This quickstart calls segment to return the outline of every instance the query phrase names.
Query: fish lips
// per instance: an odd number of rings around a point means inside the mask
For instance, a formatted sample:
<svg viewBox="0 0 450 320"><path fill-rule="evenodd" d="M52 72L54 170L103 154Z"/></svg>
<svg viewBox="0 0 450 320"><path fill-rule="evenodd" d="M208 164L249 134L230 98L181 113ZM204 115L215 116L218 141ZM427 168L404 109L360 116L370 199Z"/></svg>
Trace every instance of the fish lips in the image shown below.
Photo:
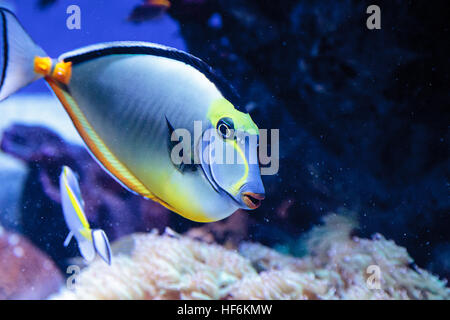
<svg viewBox="0 0 450 320"><path fill-rule="evenodd" d="M260 173L259 164L248 164L248 176L246 180L235 195L227 190L217 179L219 173L214 171L214 166L210 164L210 152L212 137L208 135L212 135L214 131L206 131L199 144L198 145L198 149L202 171L211 185L218 193L225 194L242 209L253 210L260 206L265 197L265 192Z"/></svg>
<svg viewBox="0 0 450 320"><path fill-rule="evenodd" d="M243 208L253 210L258 208L261 204L261 203L265 198L265 194L264 187L260 184L253 183L249 183L244 185L239 192L241 205L243 205Z"/></svg>

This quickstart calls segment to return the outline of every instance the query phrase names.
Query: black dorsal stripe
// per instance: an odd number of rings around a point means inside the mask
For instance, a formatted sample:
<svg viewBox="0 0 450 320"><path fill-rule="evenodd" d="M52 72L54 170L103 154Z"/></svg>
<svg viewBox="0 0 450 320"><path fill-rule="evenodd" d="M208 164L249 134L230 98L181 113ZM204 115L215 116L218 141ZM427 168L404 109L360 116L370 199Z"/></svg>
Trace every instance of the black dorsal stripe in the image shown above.
<svg viewBox="0 0 450 320"><path fill-rule="evenodd" d="M216 86L223 96L235 106L235 108L241 111L239 105L239 97L233 86L229 83L209 65L202 60L190 54L176 49L160 47L131 45L128 46L120 45L101 48L67 57L64 58L64 62L70 62L74 65L90 60L109 55L122 54L144 54L163 57L183 62L193 67L206 76Z"/></svg>

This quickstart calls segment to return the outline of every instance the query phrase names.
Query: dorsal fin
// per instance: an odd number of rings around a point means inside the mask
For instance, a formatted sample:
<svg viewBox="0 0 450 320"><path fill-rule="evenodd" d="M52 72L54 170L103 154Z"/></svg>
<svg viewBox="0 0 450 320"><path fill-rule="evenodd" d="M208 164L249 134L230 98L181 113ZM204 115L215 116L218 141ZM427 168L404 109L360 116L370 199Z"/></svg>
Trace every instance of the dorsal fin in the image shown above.
<svg viewBox="0 0 450 320"><path fill-rule="evenodd" d="M70 62L74 65L97 58L109 55L120 54L144 54L164 57L182 62L196 69L207 77L217 88L225 98L229 101L237 108L239 107L239 97L235 89L220 75L210 66L202 60L186 52L173 48L157 44L144 42L139 42L125 41L123 42L111 42L88 46L62 55L58 58L66 62Z"/></svg>

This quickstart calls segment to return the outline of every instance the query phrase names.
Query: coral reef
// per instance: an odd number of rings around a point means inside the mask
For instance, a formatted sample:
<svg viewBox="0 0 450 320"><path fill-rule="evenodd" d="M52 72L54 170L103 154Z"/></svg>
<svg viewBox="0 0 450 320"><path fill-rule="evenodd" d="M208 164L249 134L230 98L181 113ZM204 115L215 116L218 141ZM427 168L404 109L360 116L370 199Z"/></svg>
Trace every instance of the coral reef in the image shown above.
<svg viewBox="0 0 450 320"><path fill-rule="evenodd" d="M191 238L203 241L209 243L214 243L214 242L222 244L228 248L234 248L248 236L248 227L253 221L249 216L248 212L240 209L227 219L213 223L204 224L198 227L191 228L184 234Z"/></svg>
<svg viewBox="0 0 450 320"><path fill-rule="evenodd" d="M64 278L52 260L22 236L16 233L8 232L0 225L0 300L9 299L44 299L57 290L62 284Z"/></svg>
<svg viewBox="0 0 450 320"><path fill-rule="evenodd" d="M96 260L82 272L75 281L75 292L65 288L55 299L73 299L77 298L86 299L219 299L225 295L228 286L247 275L256 273L249 261L237 253L214 244L207 244L185 237L178 236L172 232L160 236L155 232L147 234L135 234L119 241L128 243L132 241L131 249L123 250L114 256L111 267L103 262ZM113 251L118 244L113 244ZM119 243L119 247L123 247L123 243Z"/></svg>
<svg viewBox="0 0 450 320"><path fill-rule="evenodd" d="M114 258L111 268L99 259L86 267L75 280L74 289L63 288L51 299L450 299L450 290L444 281L413 265L413 261L405 249L379 235L375 235L371 240L350 236L355 224L350 218L338 215L330 215L325 218L325 224L315 228L303 239L309 254L300 258L284 255L262 245L253 243L242 243L238 251L227 249L216 244L209 244L177 234L169 229L160 236L156 230L152 233L130 235L113 245ZM379 270L378 287L372 286L370 266L376 266Z"/></svg>
<svg viewBox="0 0 450 320"><path fill-rule="evenodd" d="M338 299L450 299L450 290L446 286L446 281L442 281L428 272L414 265L413 260L408 254L405 248L397 246L392 240L386 240L381 234L376 234L370 239L364 239L350 236L356 225L353 219L345 216L337 215L324 216L325 225L317 227L304 236L304 241L308 254L301 258L294 258L277 253L259 244L247 243L242 244L239 252L262 270L287 270L299 273L304 276L308 274L311 283L317 285L320 290L313 291L318 297ZM380 270L379 289L369 286L368 281L372 272L369 266L375 266ZM252 289L248 289L238 297L261 297L261 293ZM261 279L254 278L255 284L260 285ZM323 290L323 280L327 289ZM253 288L249 283L246 288Z"/></svg>

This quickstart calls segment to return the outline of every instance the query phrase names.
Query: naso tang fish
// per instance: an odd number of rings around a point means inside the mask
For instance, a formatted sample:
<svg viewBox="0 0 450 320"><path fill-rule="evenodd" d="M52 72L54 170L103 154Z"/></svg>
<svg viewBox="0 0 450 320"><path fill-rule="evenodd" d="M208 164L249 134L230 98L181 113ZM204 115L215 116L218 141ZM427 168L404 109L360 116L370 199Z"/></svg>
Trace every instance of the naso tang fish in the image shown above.
<svg viewBox="0 0 450 320"><path fill-rule="evenodd" d="M203 61L185 52L155 44L140 42L116 42L93 45L64 54L57 59L51 59L26 33L12 12L6 9L0 9L0 31L4 33L0 38L0 100L4 99L27 84L43 77L62 104L93 157L120 183L133 192L160 203L171 210L193 221L204 222L216 221L227 217L240 208L253 209L258 207L265 194L257 158L259 130L248 114L239 110L235 90ZM186 153L189 161L178 162L173 159L173 137L181 130L190 134L191 151ZM217 161L221 149L226 151L222 155L234 152L234 161Z"/></svg>
<svg viewBox="0 0 450 320"><path fill-rule="evenodd" d="M84 203L82 199L79 185L76 177L72 170L68 167L64 166L60 177L60 191L64 217L67 225L70 231L63 245L67 247L73 236L77 241L81 255L89 262L95 258L96 252L106 263L111 264L111 252L109 242L107 237L103 230L99 229L91 229L84 211Z"/></svg>

